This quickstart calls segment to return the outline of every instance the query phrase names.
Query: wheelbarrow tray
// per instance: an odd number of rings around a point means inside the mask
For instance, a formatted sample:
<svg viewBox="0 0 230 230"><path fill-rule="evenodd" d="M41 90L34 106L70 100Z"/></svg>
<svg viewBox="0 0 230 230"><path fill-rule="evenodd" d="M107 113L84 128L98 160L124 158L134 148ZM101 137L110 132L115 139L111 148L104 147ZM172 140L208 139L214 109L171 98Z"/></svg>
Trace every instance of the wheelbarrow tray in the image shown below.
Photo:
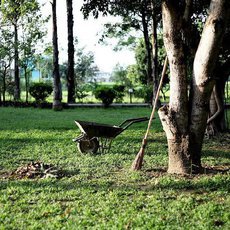
<svg viewBox="0 0 230 230"><path fill-rule="evenodd" d="M134 118L128 119L123 122L119 125L118 126L114 125L103 124L99 123L84 121L79 120L75 120L76 125L77 125L81 132L81 135L73 139L73 141L78 143L78 148L81 153L88 153L86 152L96 153L98 149L101 149L101 152L109 151L111 146L112 140L121 133L134 123L145 121L149 120L148 119L147 117L143 117L139 118Z"/></svg>
<svg viewBox="0 0 230 230"><path fill-rule="evenodd" d="M78 126L82 133L86 134L89 139L93 138L94 137L113 138L114 138L118 135L124 130L122 127L116 126L115 125L113 126L105 124L98 123L92 122L83 121L75 120L76 125Z"/></svg>

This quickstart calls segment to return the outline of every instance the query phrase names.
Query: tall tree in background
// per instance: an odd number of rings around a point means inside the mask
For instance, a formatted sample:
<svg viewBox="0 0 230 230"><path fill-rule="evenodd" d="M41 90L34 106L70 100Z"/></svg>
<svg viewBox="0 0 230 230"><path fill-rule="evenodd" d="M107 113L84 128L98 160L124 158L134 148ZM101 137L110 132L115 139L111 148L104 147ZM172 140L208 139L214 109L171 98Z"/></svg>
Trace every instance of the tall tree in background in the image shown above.
<svg viewBox="0 0 230 230"><path fill-rule="evenodd" d="M59 67L59 56L58 43L57 26L56 7L56 0L53 0L52 4L51 2L52 7L52 11L53 27L53 85L54 89L53 94L53 109L56 110L61 110L62 108L62 92L60 76Z"/></svg>
<svg viewBox="0 0 230 230"><path fill-rule="evenodd" d="M3 15L4 19L12 24L14 29L14 79L15 83L14 96L14 100L20 100L20 85L19 66L19 60L18 41L18 24L19 20L22 15L21 6L23 5L24 1L4 0L6 1L3 1L1 8Z"/></svg>
<svg viewBox="0 0 230 230"><path fill-rule="evenodd" d="M208 115L208 107L210 98L215 82L214 73L226 24L230 15L230 4L228 0L211 0L209 10L209 14L205 23L198 47L195 52L195 56L193 64L192 86L190 92L190 97L188 97L187 80L187 69L185 52L186 42L192 40L188 32L192 25L189 19L193 13L191 9L193 1L189 0L174 1L170 0L164 0L162 4L163 25L164 35L164 42L170 65L170 100L169 105L164 107L159 110L159 115L168 140L169 154L169 159L168 172L180 174L195 172L202 170L201 161L201 154L202 146ZM186 12L189 12L189 17L186 16Z"/></svg>
<svg viewBox="0 0 230 230"><path fill-rule="evenodd" d="M95 0L89 0L84 2L83 11L84 15L88 18L89 13L92 13L94 17L98 17L99 12L102 12L104 15L109 14L113 16L117 16L122 18L122 22L110 23L105 24L105 32L103 37L114 38L114 37L119 38L119 45L125 45L129 44L134 41L133 36L129 35L131 29L142 32L143 36L144 46L146 55L145 56L145 65L141 69L141 73L144 77L142 82L152 87L153 87L153 98L155 98L157 90L158 85L158 81L157 40L157 26L161 18L160 15L160 5L161 5L159 0L139 0L135 1L131 0L106 1L106 0L101 1Z"/></svg>
<svg viewBox="0 0 230 230"><path fill-rule="evenodd" d="M75 73L75 78L79 85L85 84L87 82L94 82L94 81L96 74L99 70L95 63L95 58L93 53L89 51L90 52L87 52L83 49L85 48L77 48L76 50L76 54Z"/></svg>
<svg viewBox="0 0 230 230"><path fill-rule="evenodd" d="M125 0L120 0L113 2L105 1L89 0L84 3L83 10L85 17L88 17L91 12L96 19L100 11L101 12L105 15L105 14L109 14L116 17L120 17L122 20L121 22L111 23L106 23L104 32L103 37L111 38L115 37L119 39L118 46L130 45L130 43L134 42L133 36L130 36L130 30L141 31L143 35L145 45L146 57L146 67L145 71L146 83L150 84L153 82L152 77L152 49L150 35L150 31L149 31L151 20L152 15L152 11L150 7L150 0L133 1L131 0L123 1Z"/></svg>
<svg viewBox="0 0 230 230"><path fill-rule="evenodd" d="M47 33L44 27L44 23L49 19L49 17L43 21L42 17L41 12L34 12L32 16L31 14L30 16L23 19L21 24L23 33L22 33L20 45L20 67L23 69L25 82L26 98L26 102L28 102L29 92L29 86L31 73L35 66L36 59L35 54L36 50L36 46L39 41L42 41L43 36Z"/></svg>
<svg viewBox="0 0 230 230"><path fill-rule="evenodd" d="M10 24L13 28L14 32L14 80L15 84L14 95L14 100L20 100L20 85L19 64L19 48L20 44L19 37L19 31L20 27L22 24L25 18L29 19L27 21L30 25L30 21L35 14L37 12L40 10L39 3L35 0L3 0L1 6L1 11L3 20L6 24Z"/></svg>
<svg viewBox="0 0 230 230"><path fill-rule="evenodd" d="M14 45L12 41L12 31L10 31L8 27L4 27L6 28L1 28L0 35L0 42L1 40L0 47L0 98L2 95L2 100L4 104L6 99L5 94L6 94L7 86L11 81L10 71L10 67L12 63L14 50ZM1 98L0 100L1 102Z"/></svg>
<svg viewBox="0 0 230 230"><path fill-rule="evenodd" d="M72 0L66 0L67 10L67 19L68 37L68 60L67 79L68 97L67 101L68 103L72 103L75 102L75 90L74 71L74 48L73 29L73 23L74 23L73 19L73 15L72 10L73 12L72 4Z"/></svg>

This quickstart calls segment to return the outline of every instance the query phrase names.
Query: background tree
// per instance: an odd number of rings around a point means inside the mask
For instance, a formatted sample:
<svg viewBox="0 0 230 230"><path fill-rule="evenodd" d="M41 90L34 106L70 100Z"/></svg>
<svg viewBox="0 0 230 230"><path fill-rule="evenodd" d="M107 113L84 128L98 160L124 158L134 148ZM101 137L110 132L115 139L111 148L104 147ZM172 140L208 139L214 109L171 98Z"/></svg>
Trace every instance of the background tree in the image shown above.
<svg viewBox="0 0 230 230"><path fill-rule="evenodd" d="M127 70L127 77L131 83L131 86L134 87L140 84L139 75L138 73L136 64L131 64L133 65L129 65L126 70Z"/></svg>
<svg viewBox="0 0 230 230"><path fill-rule="evenodd" d="M119 64L117 64L114 68L112 72L111 79L114 82L118 84L121 84L128 88L132 88L133 86L132 87L132 82L130 80L127 76L127 68L124 67Z"/></svg>
<svg viewBox="0 0 230 230"><path fill-rule="evenodd" d="M114 38L114 37L119 38L119 45L129 45L136 40L133 35L130 35L131 30L142 31L143 37L143 46L145 54L145 62L146 64L142 66L142 75L146 75L141 79L147 79L143 83L153 86L153 95L154 99L157 90L158 84L158 66L157 55L158 51L157 40L157 27L160 20L160 1L156 0L127 1L121 0L112 2L106 1L89 0L84 3L83 10L84 15L88 17L91 11L94 17L98 17L99 12L103 12L103 15L109 14L115 16L120 16L122 20L113 24L109 23L105 25L106 30L103 37Z"/></svg>
<svg viewBox="0 0 230 230"><path fill-rule="evenodd" d="M6 94L7 86L12 80L10 74L10 68L13 58L13 51L14 49L12 41L12 32L9 30L8 26L4 26L6 27L2 27L0 31L0 41L1 39L0 48L0 102L1 100L1 96L2 98L3 103L5 103L6 97L5 98Z"/></svg>
<svg viewBox="0 0 230 230"><path fill-rule="evenodd" d="M51 2L52 7L52 11L53 27L53 85L54 89L53 96L53 109L56 110L61 110L62 108L62 102L61 104L62 98L62 92L60 76L59 69L59 56L58 43L57 26L56 7L56 0L53 0L52 4Z"/></svg>
<svg viewBox="0 0 230 230"><path fill-rule="evenodd" d="M67 79L68 97L67 99L68 103L72 103L75 102L75 90L74 71L74 48L73 29L73 15L72 10L73 12L72 5L72 0L66 0L67 10L67 19L68 37L68 62Z"/></svg>
<svg viewBox="0 0 230 230"><path fill-rule="evenodd" d="M119 38L119 45L128 45L135 40L133 36L127 36L133 28L136 31L141 31L143 35L144 46L146 55L146 71L145 69L146 77L146 83L150 85L153 81L152 76L152 47L150 39L150 33L151 15L152 11L149 10L150 2L151 1L145 0L137 2L138 1L117 1L117 5L111 4L112 5L109 13L114 16L120 16L123 20L119 23L117 22L113 24L106 24L106 35L110 38L115 38L113 37ZM128 37L125 41L124 37Z"/></svg>
<svg viewBox="0 0 230 230"><path fill-rule="evenodd" d="M39 53L35 55L36 65L36 67L39 71L39 78L44 80L48 80L52 81L53 63L53 51L52 44L46 44L44 50ZM65 74L66 76L66 71Z"/></svg>
<svg viewBox="0 0 230 230"><path fill-rule="evenodd" d="M94 82L95 75L96 75L99 70L95 63L94 55L91 51L87 52L86 52L84 48L78 48L76 51L76 57L75 70L76 82L80 85L87 82Z"/></svg>
<svg viewBox="0 0 230 230"><path fill-rule="evenodd" d="M14 100L20 100L20 85L19 66L19 39L18 32L19 28L22 18L30 14L31 15L39 10L39 5L37 1L35 0L16 0L18 1L10 0L3 0L1 6L1 10L3 17L5 23L9 23L13 26L14 30L14 77L15 85Z"/></svg>
<svg viewBox="0 0 230 230"><path fill-rule="evenodd" d="M27 15L27 17L23 18L22 23L21 22L23 32L20 44L20 67L23 69L25 82L26 98L26 102L28 102L29 88L29 76L31 72L35 67L36 57L35 55L36 51L36 47L39 41L41 41L45 34L46 34L46 30L44 28L44 24L48 19L48 18L43 20L40 12L34 12L33 15Z"/></svg>

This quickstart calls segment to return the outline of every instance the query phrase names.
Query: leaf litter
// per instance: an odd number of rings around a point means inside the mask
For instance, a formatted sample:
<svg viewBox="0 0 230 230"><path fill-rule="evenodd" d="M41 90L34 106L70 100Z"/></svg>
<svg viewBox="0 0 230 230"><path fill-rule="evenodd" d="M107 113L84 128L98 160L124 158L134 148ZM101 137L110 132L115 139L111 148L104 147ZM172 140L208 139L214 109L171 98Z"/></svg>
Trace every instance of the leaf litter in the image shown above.
<svg viewBox="0 0 230 230"><path fill-rule="evenodd" d="M31 162L23 166L18 167L17 169L11 172L4 175L3 178L8 179L6 178L13 179L35 179L54 178L59 178L63 177L63 172L55 166L52 164L48 164L38 161L34 161L36 162Z"/></svg>

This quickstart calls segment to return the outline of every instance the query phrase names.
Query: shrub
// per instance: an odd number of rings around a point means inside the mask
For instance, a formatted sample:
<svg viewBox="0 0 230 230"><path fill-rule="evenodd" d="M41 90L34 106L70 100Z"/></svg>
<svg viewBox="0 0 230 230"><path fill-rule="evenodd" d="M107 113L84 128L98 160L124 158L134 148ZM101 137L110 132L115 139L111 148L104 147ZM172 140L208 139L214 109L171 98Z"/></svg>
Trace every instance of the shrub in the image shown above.
<svg viewBox="0 0 230 230"><path fill-rule="evenodd" d="M44 102L47 97L50 96L53 90L53 89L52 85L48 84L49 83L40 82L38 83L34 83L30 86L29 91L30 95L35 98L35 101L39 103Z"/></svg>
<svg viewBox="0 0 230 230"><path fill-rule="evenodd" d="M135 97L139 98L144 99L144 102L147 103L152 103L153 94L153 90L152 87L145 86L140 88L135 89L134 93Z"/></svg>
<svg viewBox="0 0 230 230"><path fill-rule="evenodd" d="M112 103L116 96L116 94L115 90L107 86L100 86L99 88L98 86L94 92L95 98L101 100L105 107L108 107L111 103L112 105Z"/></svg>
<svg viewBox="0 0 230 230"><path fill-rule="evenodd" d="M125 97L125 86L123 85L114 85L113 88L116 94L115 98L116 102L122 102L123 100L124 95Z"/></svg>
<svg viewBox="0 0 230 230"><path fill-rule="evenodd" d="M88 94L84 92L86 91L85 88L87 88L81 85L80 85L76 87L75 92L75 97L81 102L82 102L84 98L88 96Z"/></svg>
<svg viewBox="0 0 230 230"><path fill-rule="evenodd" d="M15 82L8 82L6 86L6 90L10 97L13 97L14 96Z"/></svg>

